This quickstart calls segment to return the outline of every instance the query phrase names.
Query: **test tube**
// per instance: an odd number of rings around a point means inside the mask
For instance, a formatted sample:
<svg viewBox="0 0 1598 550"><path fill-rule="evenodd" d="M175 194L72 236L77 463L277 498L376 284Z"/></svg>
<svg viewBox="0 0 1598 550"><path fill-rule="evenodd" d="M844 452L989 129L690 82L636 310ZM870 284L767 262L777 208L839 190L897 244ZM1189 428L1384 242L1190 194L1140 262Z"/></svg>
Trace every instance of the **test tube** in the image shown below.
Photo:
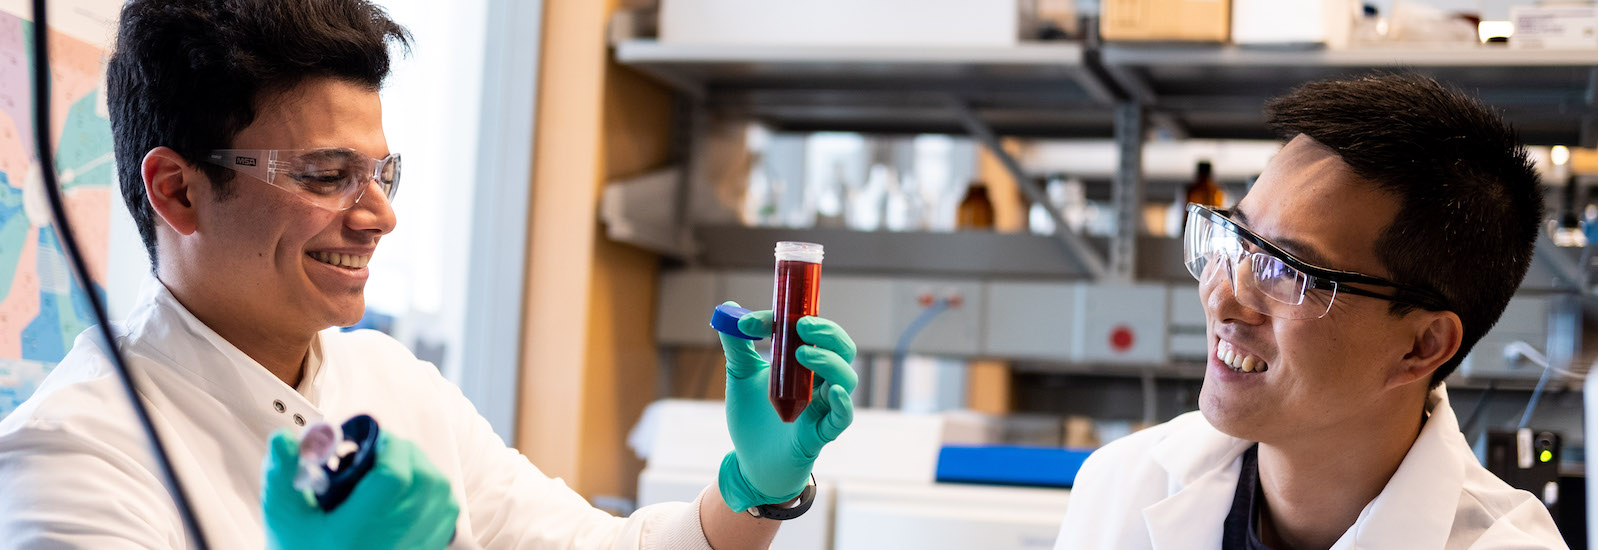
<svg viewBox="0 0 1598 550"><path fill-rule="evenodd" d="M782 421L790 423L797 419L811 400L813 373L798 362L796 352L804 343L797 333L798 320L806 316L814 316L819 314L819 289L823 248L820 244L797 242L777 242L775 250L776 265L773 304L773 354L769 385L769 399Z"/></svg>

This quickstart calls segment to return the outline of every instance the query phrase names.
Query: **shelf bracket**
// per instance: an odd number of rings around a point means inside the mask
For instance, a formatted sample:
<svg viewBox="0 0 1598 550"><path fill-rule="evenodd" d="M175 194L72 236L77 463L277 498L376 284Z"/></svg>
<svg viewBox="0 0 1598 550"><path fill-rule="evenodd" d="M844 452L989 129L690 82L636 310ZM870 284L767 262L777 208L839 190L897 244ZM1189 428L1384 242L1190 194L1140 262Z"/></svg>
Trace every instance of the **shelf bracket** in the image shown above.
<svg viewBox="0 0 1598 550"><path fill-rule="evenodd" d="M1004 150L998 138L989 125L982 121L966 101L956 98L954 102L955 109L968 133L992 153L1000 162L1033 204L1041 205L1054 222L1056 240L1060 242L1066 254L1082 267L1093 279L1102 279L1106 274L1104 260L1082 237L1070 228L1057 207L1050 202L1041 186L1032 178L1028 177L1014 157Z"/></svg>
<svg viewBox="0 0 1598 550"><path fill-rule="evenodd" d="M1116 213L1116 232L1110 242L1110 278L1120 282L1131 282L1136 274L1136 257L1137 237L1142 224L1142 206L1145 200L1146 184L1142 171L1143 142L1147 127L1146 110L1142 104L1128 101L1117 105L1115 109L1115 139L1118 150L1119 162L1114 179L1112 199Z"/></svg>
<svg viewBox="0 0 1598 550"><path fill-rule="evenodd" d="M1104 63L1101 50L1094 49L1084 54L1084 62L1089 68L1088 72L1105 81L1105 86L1117 91L1118 100L1137 103L1147 109L1144 113L1150 124L1168 139L1177 140L1188 139L1192 134L1188 127L1174 113L1155 111L1159 101L1159 96L1147 82L1134 71L1126 67Z"/></svg>

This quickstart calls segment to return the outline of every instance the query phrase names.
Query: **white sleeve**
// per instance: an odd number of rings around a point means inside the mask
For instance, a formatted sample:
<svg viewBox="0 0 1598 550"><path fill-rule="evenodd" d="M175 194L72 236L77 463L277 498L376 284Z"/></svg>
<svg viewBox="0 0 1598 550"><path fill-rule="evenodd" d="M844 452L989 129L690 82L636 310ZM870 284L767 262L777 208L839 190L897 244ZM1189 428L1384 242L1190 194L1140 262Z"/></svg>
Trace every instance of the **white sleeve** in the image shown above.
<svg viewBox="0 0 1598 550"><path fill-rule="evenodd" d="M447 399L457 404L456 435L463 463L464 513L468 514L476 542L486 549L568 550L712 550L703 532L698 515L699 503L662 503L641 508L625 519L616 517L595 508L562 481L546 476L515 449L508 447L457 388L439 376L437 383L446 388Z"/></svg>
<svg viewBox="0 0 1598 550"><path fill-rule="evenodd" d="M173 504L163 484L133 460L105 446L60 428L28 426L0 436L0 542L8 548L53 549L165 549L186 547L184 533Z"/></svg>

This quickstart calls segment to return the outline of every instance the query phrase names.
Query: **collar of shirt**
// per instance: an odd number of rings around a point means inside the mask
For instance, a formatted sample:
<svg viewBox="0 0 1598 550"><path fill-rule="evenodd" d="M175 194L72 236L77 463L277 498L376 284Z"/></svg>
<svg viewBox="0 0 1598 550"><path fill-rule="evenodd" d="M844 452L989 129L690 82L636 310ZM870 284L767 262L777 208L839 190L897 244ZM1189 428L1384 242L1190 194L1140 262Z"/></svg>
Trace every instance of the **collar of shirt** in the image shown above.
<svg viewBox="0 0 1598 550"><path fill-rule="evenodd" d="M306 373L298 390L289 386L191 314L158 279L149 276L142 285L137 305L124 324L121 339L127 353L147 356L203 389L219 402L248 405L229 407L248 427L264 433L286 425L298 427L322 420L323 414L317 405L324 373L320 334L313 339L306 363Z"/></svg>
<svg viewBox="0 0 1598 550"><path fill-rule="evenodd" d="M1403 548L1442 548L1446 545L1453 523L1466 470L1458 449L1469 449L1447 397L1446 388L1440 385L1428 395L1426 410L1429 414L1418 437L1381 493L1363 509L1355 525L1334 547L1350 542L1358 548L1395 548L1401 540Z"/></svg>
<svg viewBox="0 0 1598 550"><path fill-rule="evenodd" d="M1466 470L1456 450L1467 448L1448 400L1445 387L1441 385L1428 394L1425 412L1429 415L1417 439L1381 493L1363 509L1355 523L1332 548L1443 548L1450 532ZM1255 443L1225 435L1205 422L1196 422L1188 429L1175 432L1150 449L1150 457L1168 473L1174 494L1144 509L1144 517L1157 548L1179 548L1187 540L1220 540L1224 519L1240 473L1241 454Z"/></svg>

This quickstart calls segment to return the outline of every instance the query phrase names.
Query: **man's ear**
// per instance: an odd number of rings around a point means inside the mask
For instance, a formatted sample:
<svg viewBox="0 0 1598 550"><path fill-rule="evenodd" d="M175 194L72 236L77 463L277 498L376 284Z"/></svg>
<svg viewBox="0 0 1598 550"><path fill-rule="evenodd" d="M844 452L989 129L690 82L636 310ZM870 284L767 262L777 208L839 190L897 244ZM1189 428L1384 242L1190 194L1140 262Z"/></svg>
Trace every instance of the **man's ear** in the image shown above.
<svg viewBox="0 0 1598 550"><path fill-rule="evenodd" d="M1392 388L1409 384L1418 380L1429 380L1437 369L1454 357L1462 344L1463 328L1458 315L1452 312L1417 311L1411 314L1420 316L1413 329L1410 349L1401 360L1397 368L1390 375L1387 386Z"/></svg>
<svg viewBox="0 0 1598 550"><path fill-rule="evenodd" d="M199 195L209 191L208 186L202 184L202 176L176 151L164 146L150 150L142 160L141 171L146 196L153 210L168 226L181 235L188 235L197 231L198 217L194 205L201 202Z"/></svg>

